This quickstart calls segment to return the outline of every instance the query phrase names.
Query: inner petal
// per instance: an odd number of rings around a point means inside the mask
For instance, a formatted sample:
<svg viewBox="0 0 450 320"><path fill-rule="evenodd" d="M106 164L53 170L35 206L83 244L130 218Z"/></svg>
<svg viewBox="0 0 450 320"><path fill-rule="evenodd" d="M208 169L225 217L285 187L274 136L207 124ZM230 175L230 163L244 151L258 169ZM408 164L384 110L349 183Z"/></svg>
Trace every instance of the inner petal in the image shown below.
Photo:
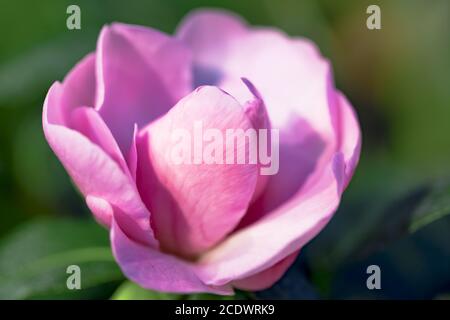
<svg viewBox="0 0 450 320"><path fill-rule="evenodd" d="M163 250L187 257L194 257L215 245L234 229L246 212L255 190L258 174L258 165L247 162L240 164L236 163L206 163L204 156L199 163L194 161L175 163L171 157L174 147L184 147L193 151L194 138L206 148L206 144L201 141L205 136L199 136L195 124L202 123L203 133L212 128L226 138L226 130L240 129L244 131L254 129L242 106L231 96L215 87L201 87L183 99L165 115L142 130L137 141L138 159L137 184L144 201L152 213L152 225L162 246ZM232 150L226 150L223 159L232 151L236 155L242 151L248 160L249 141L244 139L234 145ZM180 140L173 141L173 131L183 129L193 139L180 146Z"/></svg>

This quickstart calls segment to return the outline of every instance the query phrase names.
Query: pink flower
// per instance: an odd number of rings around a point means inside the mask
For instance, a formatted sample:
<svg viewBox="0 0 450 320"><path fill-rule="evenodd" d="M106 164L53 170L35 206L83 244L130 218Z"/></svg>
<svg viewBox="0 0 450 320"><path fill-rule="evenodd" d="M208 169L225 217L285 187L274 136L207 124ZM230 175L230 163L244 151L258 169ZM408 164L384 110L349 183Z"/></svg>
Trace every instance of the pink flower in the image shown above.
<svg viewBox="0 0 450 320"><path fill-rule="evenodd" d="M334 86L331 65L310 41L299 38L291 38L276 29L251 27L234 15L217 11L199 11L187 16L173 37L148 28L115 23L102 29L96 51L80 61L61 83L53 83L44 102L43 125L46 139L85 198L96 219L110 230L112 250L119 265L127 277L146 288L172 292L206 292L231 295L233 288L257 290L269 287L278 280L295 259L300 249L326 225L339 205L341 195L350 180L359 158L361 140L358 122L350 103ZM174 144L170 139L171 131L179 127L190 129L196 120L221 130L228 128L277 128L280 134L278 174L263 177L255 164L192 164L174 165L164 157Z"/></svg>

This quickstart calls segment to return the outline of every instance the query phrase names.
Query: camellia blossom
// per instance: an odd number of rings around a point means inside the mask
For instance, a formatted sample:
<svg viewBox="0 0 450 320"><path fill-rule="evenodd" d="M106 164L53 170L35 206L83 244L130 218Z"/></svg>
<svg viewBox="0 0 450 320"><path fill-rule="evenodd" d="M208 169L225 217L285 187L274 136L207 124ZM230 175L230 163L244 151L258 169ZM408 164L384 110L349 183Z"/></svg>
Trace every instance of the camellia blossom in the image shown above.
<svg viewBox="0 0 450 320"><path fill-rule="evenodd" d="M170 292L209 292L219 294L233 294L233 288L260 290L273 285L292 264L302 247L324 227L337 209L342 194L349 182L359 159L361 140L358 122L350 102L334 87L331 65L309 40L288 36L276 29L251 27L238 17L222 11L201 10L188 15L173 36L145 27L114 23L103 28L98 39L97 49L79 62L61 83L55 82L50 88L44 103L43 126L47 141L83 195L96 220L109 229L113 254L125 275L144 288ZM202 121L204 126L224 131L228 129L279 129L279 171L273 175L260 175L260 164L175 164L165 160L172 147L171 132L178 128L191 129L195 121ZM234 145L238 152L245 144Z"/></svg>

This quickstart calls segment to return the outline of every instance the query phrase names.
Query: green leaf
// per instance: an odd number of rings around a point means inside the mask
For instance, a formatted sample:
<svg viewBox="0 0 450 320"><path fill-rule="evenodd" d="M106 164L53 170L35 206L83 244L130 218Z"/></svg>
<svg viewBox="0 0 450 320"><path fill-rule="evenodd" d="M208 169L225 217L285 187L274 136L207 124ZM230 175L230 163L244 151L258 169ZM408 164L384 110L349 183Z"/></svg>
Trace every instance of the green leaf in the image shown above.
<svg viewBox="0 0 450 320"><path fill-rule="evenodd" d="M366 256L399 240L405 238L436 221L445 217L450 214L450 180L441 180L424 183L397 198L384 208L382 217L374 224L374 228L367 238L352 255L355 257L361 257Z"/></svg>
<svg viewBox="0 0 450 320"><path fill-rule="evenodd" d="M432 182L426 180L410 177L400 170L393 172L387 168L370 166L365 171L365 175L362 180L357 177L345 194L341 206L329 224L306 248L307 261L312 273L313 282L319 289L322 296L329 296L332 285L332 281L343 266L353 261L362 259L393 245L399 241L411 237L413 233L450 214L450 179Z"/></svg>
<svg viewBox="0 0 450 320"><path fill-rule="evenodd" d="M113 300L178 300L183 299L183 295L178 294L174 294L159 292L145 289L134 283L130 281L125 281L116 291L111 298Z"/></svg>
<svg viewBox="0 0 450 320"><path fill-rule="evenodd" d="M407 297L413 299L424 298L424 292L433 292L443 282L447 281L450 244L448 240L448 234L450 203L450 181L441 180L433 182L424 181L393 188L389 180L369 192L357 190L362 193L360 197L344 198L344 202L328 226L307 248L308 267L311 271L313 281L318 287L323 297L343 299L348 298L389 298ZM368 291L364 285L367 278L366 267L372 264L380 265L387 283L395 283L395 290L388 286L379 291Z"/></svg>
<svg viewBox="0 0 450 320"><path fill-rule="evenodd" d="M306 246L304 251L306 255L308 266L312 271L312 280L322 297L327 297L330 292L334 275L341 265L350 260L366 246L370 246L381 241L376 237L385 230L398 228L399 222L405 215L399 211L408 212L402 208L390 208L399 200L413 192L411 187L419 184L418 179L403 170L395 168L383 159L377 159L366 161L361 164L349 187L344 194L343 198L338 210L325 229ZM405 234L404 230L397 234ZM382 243L386 240L382 235Z"/></svg>
<svg viewBox="0 0 450 320"><path fill-rule="evenodd" d="M440 181L432 186L428 194L417 209L414 211L411 222L409 228L410 232L415 232L420 229L435 221L444 217L450 214L450 182Z"/></svg>
<svg viewBox="0 0 450 320"><path fill-rule="evenodd" d="M180 294L174 294L161 292L145 289L134 283L130 281L124 281L119 287L110 299L115 300L245 300L253 298L251 293L246 292L237 290L235 296L227 296L217 295L206 293L202 293L186 295Z"/></svg>
<svg viewBox="0 0 450 320"><path fill-rule="evenodd" d="M0 244L0 299L66 298L106 298L123 278L122 273L115 262L111 253L107 232L102 228L92 221L68 219L34 221L23 226L3 240ZM66 282L70 275L66 273L67 267L71 265L78 265L81 270L81 290L68 290Z"/></svg>

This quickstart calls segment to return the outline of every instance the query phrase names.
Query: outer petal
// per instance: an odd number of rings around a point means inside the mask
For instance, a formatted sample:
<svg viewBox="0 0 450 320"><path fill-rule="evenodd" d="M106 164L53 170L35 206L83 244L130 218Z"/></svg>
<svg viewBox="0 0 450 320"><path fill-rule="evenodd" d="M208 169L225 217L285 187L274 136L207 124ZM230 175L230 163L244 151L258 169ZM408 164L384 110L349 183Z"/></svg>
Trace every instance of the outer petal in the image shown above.
<svg viewBox="0 0 450 320"><path fill-rule="evenodd" d="M129 25L118 23L114 23L111 27L126 38L132 44L145 60L160 77L165 86L170 88L170 93L177 101L192 91L191 57L191 51L182 43L173 37L156 30L146 27L134 25Z"/></svg>
<svg viewBox="0 0 450 320"><path fill-rule="evenodd" d="M291 39L283 33L273 29L250 28L243 21L231 14L223 11L209 10L203 10L192 13L182 22L177 31L177 37L189 46L194 54L194 66L216 76L207 78L209 84L218 86L230 93L242 103L250 98L249 93L240 84L240 77L248 78L259 90L266 104L273 128L282 128L289 123L293 116L298 116L308 121L313 128L326 138L334 136L331 124L330 107L328 89L333 84L329 64L320 54L316 47L308 41L298 38Z"/></svg>
<svg viewBox="0 0 450 320"><path fill-rule="evenodd" d="M54 108L53 112L58 114L58 118L54 120L54 124L59 124L75 130L83 134L100 147L112 158L120 165L124 172L128 171L124 158L116 142L109 129L97 111L93 109L95 102L96 85L95 68L95 53L90 53L79 62L69 73L65 78L62 85L58 106Z"/></svg>
<svg viewBox="0 0 450 320"><path fill-rule="evenodd" d="M119 208L128 215L130 219L134 220L138 226L146 243L157 246L157 242L153 236L149 221L150 215L141 200L134 184L115 161L110 158L100 147L78 132L58 124L59 105L61 94L61 87L60 83L55 83L50 89L44 103L43 120L43 126L46 139L57 156L84 196L91 196L103 199ZM98 220L107 224L111 220L107 216L107 212L104 205L93 206L102 211L98 216Z"/></svg>
<svg viewBox="0 0 450 320"><path fill-rule="evenodd" d="M320 178L310 185L293 201L278 209L257 222L237 232L203 256L199 264L198 273L205 283L212 285L219 285L254 275L270 267L275 263L288 256L299 249L310 240L324 227L331 217L339 204L344 177L345 164L342 153L337 153L323 172Z"/></svg>
<svg viewBox="0 0 450 320"><path fill-rule="evenodd" d="M196 145L202 143L202 135L193 127L200 123L205 133L208 128L218 129L222 139L226 135L225 130L241 129L245 131L253 128L241 105L232 97L217 88L204 86L199 88L183 99L164 116L141 131L138 143L138 187L148 208L152 211L152 222L157 236L165 250L185 255L195 255L216 244L235 227L247 210L250 201L254 193L258 174L257 164L206 164L202 157L197 165L194 161ZM189 150L195 149L189 158L191 163L175 163L171 157L175 147L180 146L180 142L171 140L174 130L184 129L193 141L194 149L190 140L183 142ZM246 140L227 150L227 152L233 151L235 156L240 149L248 156L250 143ZM223 145L234 141L223 139ZM225 163L226 151L222 158Z"/></svg>
<svg viewBox="0 0 450 320"><path fill-rule="evenodd" d="M244 110L246 115L252 124L255 130L258 130L258 137L260 129L267 130L268 134L267 139L267 149L265 150L270 150L271 144L271 133L270 131L271 127L266 108L263 100L260 94L251 82L248 79L244 78L242 80L249 90L253 96L252 100L247 101L244 106ZM254 194L253 193L252 202L254 202L262 194L269 180L269 176L261 174L262 166L258 161L258 178ZM259 144L258 146L258 156L259 154Z"/></svg>
<svg viewBox="0 0 450 320"><path fill-rule="evenodd" d="M261 272L247 278L235 281L233 281L233 286L240 289L245 290L251 291L262 290L270 287L282 277L289 267L293 264L297 257L299 252L297 251L273 265L273 266Z"/></svg>
<svg viewBox="0 0 450 320"><path fill-rule="evenodd" d="M173 256L161 252L152 248L144 246L133 241L123 232L116 222L113 221L111 232L111 240L113 253L121 268L127 277L145 288L161 291L174 292L184 292L188 293L197 292L208 292L220 294L233 294L232 288L226 286L217 287L205 285L197 276L192 265Z"/></svg>
<svg viewBox="0 0 450 320"><path fill-rule="evenodd" d="M58 123L68 125L71 116L71 112L77 108L83 106L93 107L95 103L96 82L95 73L95 54L90 53L79 62L68 74L65 78L62 85L62 92L59 104L58 110L61 114L61 121Z"/></svg>
<svg viewBox="0 0 450 320"><path fill-rule="evenodd" d="M269 176L266 187L261 195L250 207L248 212L240 224L240 228L245 227L260 219L287 202L293 200L295 195L298 195L300 190L304 187L307 181L320 174L330 157L325 151L327 144L313 128L304 120L298 119L290 124L289 129L281 130L280 135L279 160L279 172L275 175Z"/></svg>
<svg viewBox="0 0 450 320"><path fill-rule="evenodd" d="M129 170L122 154L112 134L98 113L94 108L86 107L79 107L72 111L70 120L71 128L81 133L100 147L113 159L121 166L123 172L128 173Z"/></svg>
<svg viewBox="0 0 450 320"><path fill-rule="evenodd" d="M135 123L141 128L163 114L185 93L190 85L186 70L190 67L188 51L179 45L173 44L174 40L158 32L141 27L136 27L119 24L114 24L103 28L98 41L97 56L97 81L98 85L96 107L115 137L123 153L127 154L131 143Z"/></svg>
<svg viewBox="0 0 450 320"><path fill-rule="evenodd" d="M201 10L190 13L182 22L179 26L176 33L177 38L181 39L192 50L193 56L194 86L218 84L223 77L226 70L219 67L234 49L235 44L240 37L245 37L247 33L245 22L237 16L225 11L211 10Z"/></svg>
<svg viewBox="0 0 450 320"><path fill-rule="evenodd" d="M337 97L339 108L339 122L338 126L339 142L339 148L343 153L346 164L344 188L346 187L352 177L360 156L362 139L361 138L361 132L356 114L349 102L342 93L338 92Z"/></svg>

